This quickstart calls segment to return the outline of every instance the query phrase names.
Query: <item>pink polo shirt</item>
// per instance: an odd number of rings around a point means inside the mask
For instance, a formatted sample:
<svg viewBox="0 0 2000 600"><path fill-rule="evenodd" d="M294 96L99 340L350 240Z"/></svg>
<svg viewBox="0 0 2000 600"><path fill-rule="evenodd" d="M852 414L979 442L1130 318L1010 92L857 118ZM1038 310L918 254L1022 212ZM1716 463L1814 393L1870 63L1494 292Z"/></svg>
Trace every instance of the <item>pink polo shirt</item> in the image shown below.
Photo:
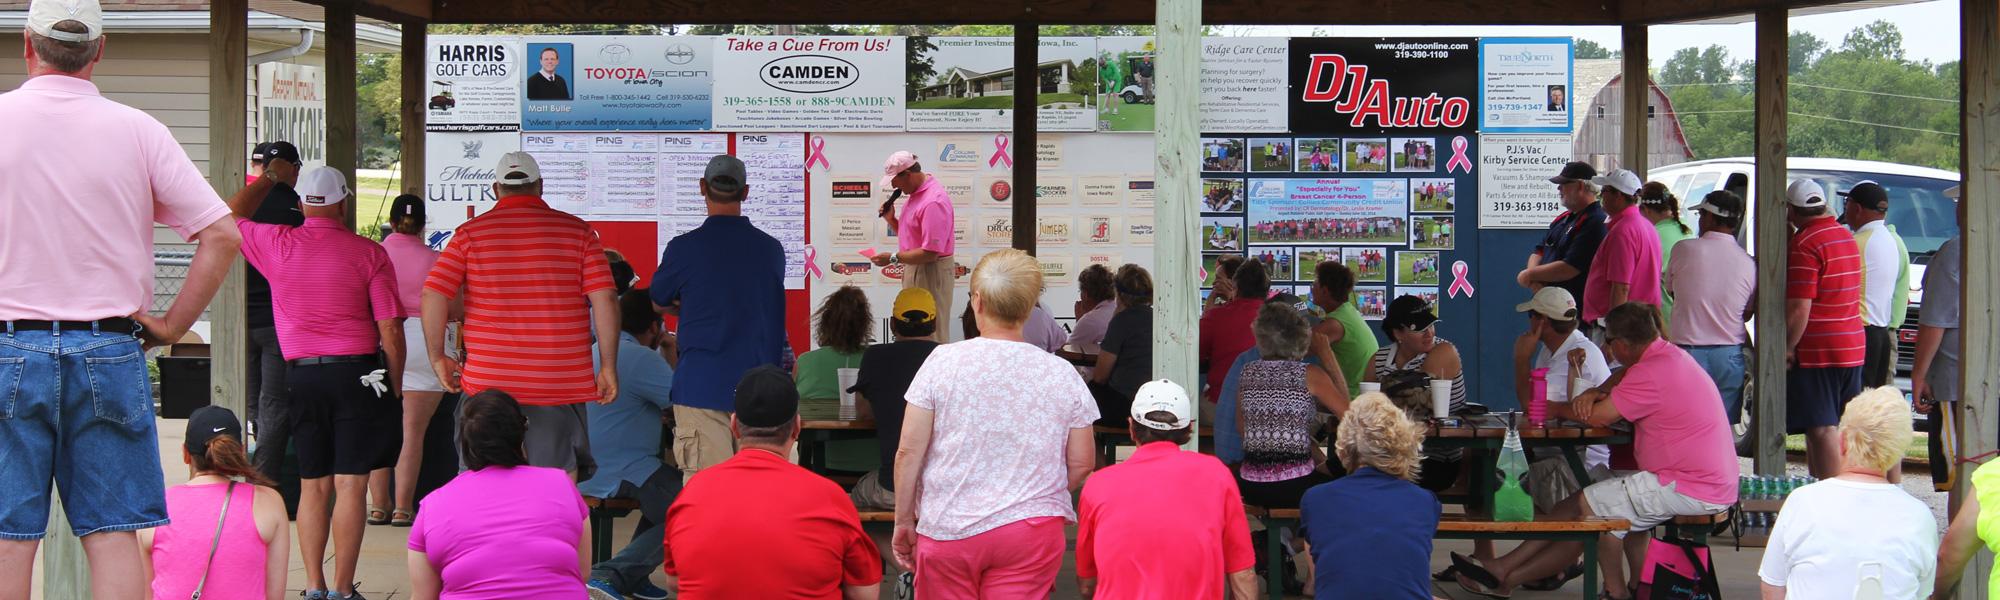
<svg viewBox="0 0 2000 600"><path fill-rule="evenodd" d="M921 248L943 256L952 256L955 252L955 210L944 187L933 175L915 192L905 206L899 219L898 252Z"/></svg>
<svg viewBox="0 0 2000 600"><path fill-rule="evenodd" d="M1161 598L1222 599L1226 574L1253 568L1256 558L1237 485L1230 471L1214 456L1184 451L1170 442L1153 442L1140 447L1128 460L1092 473L1080 495L1076 544L1076 569L1078 577L1098 579L1095 597L1107 600ZM1162 543L1172 546L1171 551L1162 551Z"/></svg>
<svg viewBox="0 0 2000 600"><path fill-rule="evenodd" d="M309 217L301 227L264 224L239 219L244 258L271 282L276 331L286 360L324 356L373 355L381 343L376 322L398 318L402 313L395 275L388 254L381 246L346 229L339 221L324 217Z"/></svg>
<svg viewBox="0 0 2000 600"><path fill-rule="evenodd" d="M1659 305L1661 301L1661 250L1656 227L1643 216L1635 204L1620 213L1607 215L1605 236L1591 265L1586 280L1581 314L1585 321L1594 321L1606 315L1611 309L1611 283L1629 286L1628 301Z"/></svg>
<svg viewBox="0 0 2000 600"><path fill-rule="evenodd" d="M381 245L388 255L395 273L398 295L404 318L421 318L421 295L428 275L441 254L427 246L419 236L392 232L382 240Z"/></svg>
<svg viewBox="0 0 2000 600"><path fill-rule="evenodd" d="M59 74L31 78L14 91L0 95L0 204L0 321L26 319L83 321L126 316L150 308L153 298L153 224L165 224L184 239L229 216L229 211L163 124L143 112L103 98L91 82Z"/></svg>
<svg viewBox="0 0 2000 600"><path fill-rule="evenodd" d="M1670 322L1669 341L1686 346L1714 346L1741 345L1749 339L1742 314L1756 291L1756 263L1730 234L1707 232L1698 237L1682 240L1671 249L1675 260L1669 261L1664 281L1665 290L1673 294L1674 300Z"/></svg>
<svg viewBox="0 0 2000 600"><path fill-rule="evenodd" d="M1635 364L1627 369L1624 380L1611 390L1610 398L1622 417L1633 423L1635 460L1639 469L1656 475L1662 485L1676 485L1677 492L1699 500L1719 504L1735 503L1740 466L1735 453L1734 439L1718 391L1705 372L1686 351L1664 340L1656 340Z"/></svg>

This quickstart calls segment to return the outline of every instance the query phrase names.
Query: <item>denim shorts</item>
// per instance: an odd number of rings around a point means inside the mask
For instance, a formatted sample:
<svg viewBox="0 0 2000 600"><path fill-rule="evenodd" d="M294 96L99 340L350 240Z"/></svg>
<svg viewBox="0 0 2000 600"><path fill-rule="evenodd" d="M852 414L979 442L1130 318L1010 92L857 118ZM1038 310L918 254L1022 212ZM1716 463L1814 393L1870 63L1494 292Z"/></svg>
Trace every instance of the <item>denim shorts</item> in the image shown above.
<svg viewBox="0 0 2000 600"><path fill-rule="evenodd" d="M51 482L60 488L66 514L75 535L143 529L167 524L163 476L146 362L140 341L128 332L20 330L0 325L0 407L0 503L0 540L30 541L42 538L47 529Z"/></svg>
<svg viewBox="0 0 2000 600"><path fill-rule="evenodd" d="M1745 379L1746 364L1743 347L1734 345L1696 346L1687 345L1682 347L1710 377L1716 386L1723 403L1730 424L1736 425L1741 419L1741 402Z"/></svg>

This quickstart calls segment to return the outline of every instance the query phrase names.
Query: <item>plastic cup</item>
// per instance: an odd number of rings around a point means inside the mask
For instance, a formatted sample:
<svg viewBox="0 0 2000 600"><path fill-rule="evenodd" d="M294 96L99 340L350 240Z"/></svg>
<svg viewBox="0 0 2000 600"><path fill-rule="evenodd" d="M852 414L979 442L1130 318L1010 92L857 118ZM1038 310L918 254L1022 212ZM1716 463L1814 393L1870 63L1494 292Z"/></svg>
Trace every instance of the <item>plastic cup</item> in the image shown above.
<svg viewBox="0 0 2000 600"><path fill-rule="evenodd" d="M837 377L839 388L839 396L840 408L845 411L855 408L856 404L854 394L850 389L858 381L858 368L838 368Z"/></svg>
<svg viewBox="0 0 2000 600"><path fill-rule="evenodd" d="M1433 417L1439 419L1444 419L1450 417L1450 402L1452 390L1452 380L1436 379L1430 382L1431 390Z"/></svg>
<svg viewBox="0 0 2000 600"><path fill-rule="evenodd" d="M1362 393L1372 393L1381 391L1381 386L1379 382L1359 382L1359 388Z"/></svg>

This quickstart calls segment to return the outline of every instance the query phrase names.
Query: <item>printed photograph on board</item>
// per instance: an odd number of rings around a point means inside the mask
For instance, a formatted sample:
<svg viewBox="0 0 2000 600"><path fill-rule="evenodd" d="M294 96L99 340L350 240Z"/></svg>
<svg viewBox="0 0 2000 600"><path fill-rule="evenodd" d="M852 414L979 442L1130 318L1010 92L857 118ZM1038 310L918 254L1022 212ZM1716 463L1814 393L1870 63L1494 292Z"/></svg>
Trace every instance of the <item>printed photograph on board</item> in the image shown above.
<svg viewBox="0 0 2000 600"><path fill-rule="evenodd" d="M1202 172L1245 172L1244 142L1243 138L1203 138L1201 142L1202 146Z"/></svg>
<svg viewBox="0 0 2000 600"><path fill-rule="evenodd" d="M1396 296L1415 296L1424 300L1431 308L1434 314L1442 318L1441 308L1439 304L1439 294L1436 287L1397 287L1395 291Z"/></svg>
<svg viewBox="0 0 2000 600"><path fill-rule="evenodd" d="M1151 132L1154 128L1155 108L1155 78L1156 56L1154 43L1151 37L1097 37L1099 93L1098 130L1103 131Z"/></svg>
<svg viewBox="0 0 2000 600"><path fill-rule="evenodd" d="M1393 172L1435 172L1435 146L1433 138L1396 138L1392 140L1393 160Z"/></svg>
<svg viewBox="0 0 2000 600"><path fill-rule="evenodd" d="M1243 220L1236 217L1203 217L1201 221L1201 231L1204 251L1241 251L1243 247Z"/></svg>
<svg viewBox="0 0 2000 600"><path fill-rule="evenodd" d="M906 38L908 61L906 100L906 117L909 131L974 131L1009 130L1015 92L1024 81L1013 70L1013 39L1002 37L917 37ZM1039 64L1033 81L1036 87L1037 119L1043 131L1091 131L1096 124L1096 44L1094 38L1046 37L1040 39Z"/></svg>
<svg viewBox="0 0 2000 600"><path fill-rule="evenodd" d="M1334 173L1340 171L1341 140L1334 138L1299 138L1295 140L1296 171L1303 173Z"/></svg>
<svg viewBox="0 0 2000 600"><path fill-rule="evenodd" d="M1306 247L1297 249L1298 263L1298 281L1315 281L1318 265L1327 262L1344 264L1342 249L1337 247Z"/></svg>
<svg viewBox="0 0 2000 600"><path fill-rule="evenodd" d="M1205 289L1212 288L1220 277L1219 261L1225 257L1238 255L1231 253L1220 253L1216 254L1202 254L1202 269L1200 273L1206 274L1199 286Z"/></svg>
<svg viewBox="0 0 2000 600"><path fill-rule="evenodd" d="M1203 179L1203 212L1220 212L1239 213L1243 211L1245 195L1244 179Z"/></svg>
<svg viewBox="0 0 2000 600"><path fill-rule="evenodd" d="M1252 247L1246 257L1262 263L1271 281L1294 281L1299 279L1295 272L1296 263L1295 256L1295 250L1291 247Z"/></svg>
<svg viewBox="0 0 2000 600"><path fill-rule="evenodd" d="M1443 178L1441 179L1410 179L1410 211L1417 213L1453 213L1456 208L1455 179Z"/></svg>
<svg viewBox="0 0 2000 600"><path fill-rule="evenodd" d="M1440 257L1437 251L1398 251L1396 255L1397 266L1396 277L1396 285L1437 286L1440 280Z"/></svg>
<svg viewBox="0 0 2000 600"><path fill-rule="evenodd" d="M1424 250L1450 250L1455 248L1454 217L1446 216L1421 215L1413 217L1410 244L1413 249Z"/></svg>
<svg viewBox="0 0 2000 600"><path fill-rule="evenodd" d="M1399 179L1259 179L1250 181L1248 216L1251 243L1261 244L1370 245L1407 243L1407 181Z"/></svg>
<svg viewBox="0 0 2000 600"><path fill-rule="evenodd" d="M1355 173L1388 172L1390 156L1387 138L1375 138L1373 139L1344 139L1343 168L1345 172Z"/></svg>
<svg viewBox="0 0 2000 600"><path fill-rule="evenodd" d="M1386 283L1388 274L1387 257L1387 249L1382 247L1362 248L1344 248L1342 262L1354 272L1358 282L1379 283Z"/></svg>
<svg viewBox="0 0 2000 600"><path fill-rule="evenodd" d="M1249 171L1254 172L1289 172L1293 169L1292 158L1294 151L1294 140L1290 138L1252 138L1248 141L1250 154Z"/></svg>
<svg viewBox="0 0 2000 600"><path fill-rule="evenodd" d="M1356 287L1354 301L1357 309L1365 320L1380 320L1384 318L1388 301L1388 292L1386 288L1377 286L1369 286L1365 287Z"/></svg>
<svg viewBox="0 0 2000 600"><path fill-rule="evenodd" d="M533 101L570 101L573 97L571 82L573 56L572 43L532 43L527 46L529 55L535 57L537 70L529 75L524 87L526 98Z"/></svg>

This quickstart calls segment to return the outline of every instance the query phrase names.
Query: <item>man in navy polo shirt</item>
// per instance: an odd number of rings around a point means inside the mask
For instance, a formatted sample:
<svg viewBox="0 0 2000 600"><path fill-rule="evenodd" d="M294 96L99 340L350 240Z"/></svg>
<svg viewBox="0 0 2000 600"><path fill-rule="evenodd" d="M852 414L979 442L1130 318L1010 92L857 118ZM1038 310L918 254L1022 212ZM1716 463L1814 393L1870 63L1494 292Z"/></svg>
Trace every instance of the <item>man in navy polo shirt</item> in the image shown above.
<svg viewBox="0 0 2000 600"><path fill-rule="evenodd" d="M735 385L751 368L785 363L784 296L785 255L781 245L742 216L742 203L748 194L744 163L733 156L721 155L712 158L699 185L709 216L701 226L669 241L650 289L651 300L663 313L679 316L680 365L670 394L676 423L673 452L686 480L700 470L727 460L736 452L730 424Z"/></svg>
<svg viewBox="0 0 2000 600"><path fill-rule="evenodd" d="M1598 173L1590 164L1573 160L1548 181L1557 185L1561 203L1566 210L1551 225L1547 234L1528 259L1527 266L1517 277L1518 283L1532 291L1548 285L1557 285L1571 292L1573 298L1583 298L1586 278L1598 248L1606 234L1606 212L1597 199L1597 186L1590 182Z"/></svg>

